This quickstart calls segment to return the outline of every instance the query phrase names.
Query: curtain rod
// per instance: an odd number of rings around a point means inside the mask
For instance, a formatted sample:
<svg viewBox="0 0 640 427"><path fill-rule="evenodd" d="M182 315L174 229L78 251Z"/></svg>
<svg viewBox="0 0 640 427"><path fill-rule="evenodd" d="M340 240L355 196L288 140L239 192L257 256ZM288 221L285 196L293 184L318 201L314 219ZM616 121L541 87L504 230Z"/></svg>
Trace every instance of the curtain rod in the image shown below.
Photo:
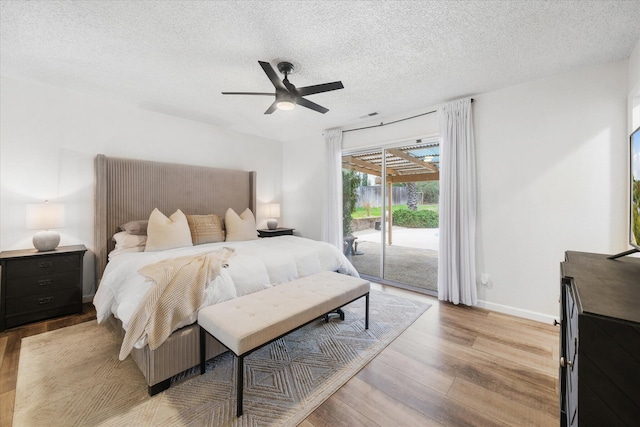
<svg viewBox="0 0 640 427"><path fill-rule="evenodd" d="M357 128L344 130L343 133L373 128L381 127L412 119L415 118L431 114L437 112L437 110L427 112L423 113L409 117L400 119L386 123L381 122L380 124ZM473 103L475 99L471 98L471 103Z"/></svg>

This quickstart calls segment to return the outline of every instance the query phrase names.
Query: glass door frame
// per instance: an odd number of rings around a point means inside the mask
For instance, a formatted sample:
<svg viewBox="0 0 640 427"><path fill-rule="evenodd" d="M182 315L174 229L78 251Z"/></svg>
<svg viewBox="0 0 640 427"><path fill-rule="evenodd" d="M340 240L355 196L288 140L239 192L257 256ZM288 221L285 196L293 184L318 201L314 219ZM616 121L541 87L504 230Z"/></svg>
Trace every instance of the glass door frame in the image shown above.
<svg viewBox="0 0 640 427"><path fill-rule="evenodd" d="M396 287L414 291L434 296L437 296L437 292L430 291L407 284L384 278L387 243L387 235L392 242L392 225L390 221L393 221L392 204L392 198L389 200L389 194L392 194L392 188L387 182L387 150L392 148L405 147L414 143L418 144L423 141L428 142L438 142L439 134L417 138L405 139L392 143L366 147L342 150L341 157L357 154L359 155L363 154L380 152L381 156L381 217L380 242L379 277L369 275L365 273L360 274L365 278L380 283Z"/></svg>

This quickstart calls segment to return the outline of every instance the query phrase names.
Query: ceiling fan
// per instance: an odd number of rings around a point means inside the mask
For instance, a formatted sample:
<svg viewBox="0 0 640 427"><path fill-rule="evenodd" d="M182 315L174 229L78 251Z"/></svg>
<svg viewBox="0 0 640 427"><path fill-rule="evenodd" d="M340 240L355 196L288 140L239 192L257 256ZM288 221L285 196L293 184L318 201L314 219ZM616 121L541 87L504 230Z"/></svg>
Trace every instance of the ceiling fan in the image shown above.
<svg viewBox="0 0 640 427"><path fill-rule="evenodd" d="M345 88L341 81L297 88L288 80L288 75L294 71L294 66L289 62L281 62L277 64L278 70L285 76L281 82L277 74L269 62L258 61L260 65L268 77L275 88L275 93L249 92L222 92L223 95L246 95L275 96L275 100L264 114L272 114L276 109L287 110L292 110L296 104L324 114L328 109L306 99L304 96Z"/></svg>

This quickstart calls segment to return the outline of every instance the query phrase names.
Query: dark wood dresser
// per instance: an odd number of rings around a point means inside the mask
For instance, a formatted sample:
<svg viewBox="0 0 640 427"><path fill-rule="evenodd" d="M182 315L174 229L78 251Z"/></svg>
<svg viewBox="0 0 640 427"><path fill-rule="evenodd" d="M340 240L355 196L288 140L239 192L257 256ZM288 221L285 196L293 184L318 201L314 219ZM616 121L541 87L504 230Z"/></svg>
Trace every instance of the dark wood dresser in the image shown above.
<svg viewBox="0 0 640 427"><path fill-rule="evenodd" d="M640 421L640 259L628 257L611 260L605 255L567 251L565 260L561 265L561 307L560 380L561 392L560 396L561 426L637 426Z"/></svg>
<svg viewBox="0 0 640 427"><path fill-rule="evenodd" d="M0 305L0 331L23 324L58 316L82 312L82 299L83 257L87 247L83 245L57 247L54 251L39 252L34 249L9 251L0 252L1 280Z"/></svg>

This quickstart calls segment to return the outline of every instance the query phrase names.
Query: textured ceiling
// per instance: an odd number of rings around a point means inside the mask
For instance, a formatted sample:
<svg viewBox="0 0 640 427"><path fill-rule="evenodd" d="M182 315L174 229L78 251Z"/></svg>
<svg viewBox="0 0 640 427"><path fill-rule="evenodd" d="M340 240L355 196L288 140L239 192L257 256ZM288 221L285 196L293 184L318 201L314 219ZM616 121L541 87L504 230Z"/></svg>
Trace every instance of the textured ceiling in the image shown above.
<svg viewBox="0 0 640 427"><path fill-rule="evenodd" d="M1 1L0 73L4 76L34 80L75 90L104 95L145 108L282 141L304 138L332 127L355 127L364 122L366 114L378 112L377 120L404 113L420 111L459 97L473 95L587 66L626 59L640 39L640 1L338 1L38 1ZM272 101L269 97L223 96L220 91L272 92L272 86L257 61L289 60L297 67L290 79L297 87L341 80L346 89L308 96L309 100L331 109L324 115L298 106L294 111L263 114Z"/></svg>

